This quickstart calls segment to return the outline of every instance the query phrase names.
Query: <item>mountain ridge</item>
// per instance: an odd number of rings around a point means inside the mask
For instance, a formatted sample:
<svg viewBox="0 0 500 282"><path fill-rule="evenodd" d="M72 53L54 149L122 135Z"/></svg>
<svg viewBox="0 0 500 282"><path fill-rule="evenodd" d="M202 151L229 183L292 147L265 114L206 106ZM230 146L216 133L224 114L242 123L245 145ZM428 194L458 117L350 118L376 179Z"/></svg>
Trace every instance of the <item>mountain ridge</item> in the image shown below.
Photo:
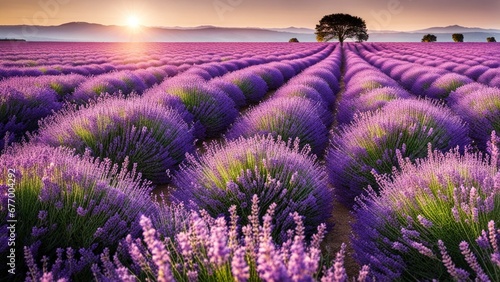
<svg viewBox="0 0 500 282"><path fill-rule="evenodd" d="M82 22L69 22L58 25L49 26L7 25L0 26L0 38L13 38L24 39L28 41L73 41L82 42L86 41L101 42L121 42L138 41L161 42L284 42L293 37L298 38L300 42L316 42L316 37L313 29L302 27L267 28L253 27L222 27L207 25L192 27L153 27L141 26L138 30L126 26L112 25L104 25L96 23ZM369 41L376 42L380 41L405 42L419 41L425 33L435 33L438 37L438 41L450 42L452 33L463 33L466 41L482 42L486 41L486 37L495 36L500 37L500 30L471 27L464 27L457 24L443 27L433 27L412 31L395 31L387 30L381 31L369 30L370 37Z"/></svg>

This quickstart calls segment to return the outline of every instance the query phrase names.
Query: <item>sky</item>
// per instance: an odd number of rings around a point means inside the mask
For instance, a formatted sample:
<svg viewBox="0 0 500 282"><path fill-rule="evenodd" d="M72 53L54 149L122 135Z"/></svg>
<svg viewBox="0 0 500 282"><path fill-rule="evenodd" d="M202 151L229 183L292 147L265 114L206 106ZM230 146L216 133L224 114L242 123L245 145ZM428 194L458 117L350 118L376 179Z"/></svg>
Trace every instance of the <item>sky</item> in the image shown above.
<svg viewBox="0 0 500 282"><path fill-rule="evenodd" d="M209 25L225 27L245 27L278 28L291 26L313 28L325 14L346 13L364 18L369 30L390 30L409 31L438 26L459 25L470 27L476 27L500 29L500 0L327 0L0 0L0 25L16 25L20 24L39 25L57 25L69 22L88 22L109 25L134 25L174 27L172 26L190 27Z"/></svg>

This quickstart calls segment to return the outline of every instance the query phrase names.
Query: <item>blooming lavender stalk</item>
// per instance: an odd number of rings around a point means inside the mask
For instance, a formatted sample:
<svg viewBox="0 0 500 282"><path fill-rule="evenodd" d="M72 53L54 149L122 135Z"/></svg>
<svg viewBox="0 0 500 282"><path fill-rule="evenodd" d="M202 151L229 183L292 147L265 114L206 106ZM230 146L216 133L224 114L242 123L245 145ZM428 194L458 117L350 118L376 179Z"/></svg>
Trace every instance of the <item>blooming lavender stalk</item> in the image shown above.
<svg viewBox="0 0 500 282"><path fill-rule="evenodd" d="M334 271L333 267L322 273L321 256L319 246L324 235L324 226L318 227L317 232L314 236L318 241L308 244L304 235L303 217L296 213L290 214L296 225L294 229L289 230L291 246L287 249L285 244L281 246L272 239L275 204L270 205L261 222L252 220L261 214L258 198L255 194L252 198L252 213L249 217L247 225L237 229L243 232L237 232L234 243L238 244L231 249L231 240L226 240L230 235L232 223L227 222L224 217L215 218L204 216L202 211L191 213L186 229L176 235L184 239L172 241L167 238L162 241L157 237L153 220L149 221L145 216L141 221L145 239L132 239L128 236L124 246L132 258L133 264L128 266L126 277L147 277L154 280L157 276L157 267L154 261L153 250L160 249L163 254L169 253L169 257L161 261L168 261L171 266L172 274L171 280L182 281L314 281L339 281L332 279L328 280L320 279L327 277L328 273ZM117 255L112 262L109 255L101 256L102 265L93 267L95 277L102 280L118 277L124 273L124 265ZM364 266L360 275L360 282L370 277L369 268ZM335 266L339 269L343 269L343 261L339 258ZM346 250L342 249L336 257L343 257ZM160 247L162 242L166 248ZM214 250L224 250L222 253Z"/></svg>

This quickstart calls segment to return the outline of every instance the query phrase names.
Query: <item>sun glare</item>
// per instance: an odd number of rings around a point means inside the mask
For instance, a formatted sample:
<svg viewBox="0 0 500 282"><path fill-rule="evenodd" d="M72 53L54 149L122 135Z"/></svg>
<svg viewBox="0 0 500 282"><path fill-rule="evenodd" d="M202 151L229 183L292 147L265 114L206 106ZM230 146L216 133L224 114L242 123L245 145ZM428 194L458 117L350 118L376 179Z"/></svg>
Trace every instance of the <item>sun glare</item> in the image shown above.
<svg viewBox="0 0 500 282"><path fill-rule="evenodd" d="M139 20L136 16L132 15L133 16L129 16L127 20L127 23L129 27L134 29L139 27L140 23L139 24Z"/></svg>

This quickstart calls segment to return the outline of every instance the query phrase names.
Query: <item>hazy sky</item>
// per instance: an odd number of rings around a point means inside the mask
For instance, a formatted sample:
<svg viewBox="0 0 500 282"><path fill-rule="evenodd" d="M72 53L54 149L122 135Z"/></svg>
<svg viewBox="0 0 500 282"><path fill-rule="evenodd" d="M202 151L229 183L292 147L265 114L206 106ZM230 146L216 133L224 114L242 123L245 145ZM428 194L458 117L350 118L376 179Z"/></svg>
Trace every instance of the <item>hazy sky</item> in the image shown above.
<svg viewBox="0 0 500 282"><path fill-rule="evenodd" d="M328 0L131 0L0 0L0 25L32 24L45 25L58 25L62 23L74 21L83 21L111 25L126 25L133 16L140 24L148 26L182 26L187 27L203 25L210 25L232 27L287 27L292 26L314 28L323 15L342 12L362 17L367 23L369 30L412 30L436 26L444 26L456 24L465 26L500 29L500 0Z"/></svg>

